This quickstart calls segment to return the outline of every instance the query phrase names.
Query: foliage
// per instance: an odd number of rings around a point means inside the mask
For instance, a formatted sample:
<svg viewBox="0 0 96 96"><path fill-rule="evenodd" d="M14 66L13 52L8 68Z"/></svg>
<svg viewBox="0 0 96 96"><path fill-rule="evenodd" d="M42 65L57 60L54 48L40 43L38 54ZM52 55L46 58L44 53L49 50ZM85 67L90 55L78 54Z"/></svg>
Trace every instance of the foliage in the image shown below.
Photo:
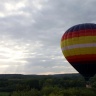
<svg viewBox="0 0 96 96"><path fill-rule="evenodd" d="M66 75L68 76L60 75L61 76L57 75L39 76L29 76L25 77L21 75L18 78L18 74L17 77L13 75L8 77L8 75L5 79L5 77L1 78L0 76L0 85L1 83L0 88L0 96L95 96L96 92L96 75L95 77L90 79L90 80L92 87L93 88L87 89L85 86L86 83L83 77L79 75L75 74L77 75Z"/></svg>
<svg viewBox="0 0 96 96"><path fill-rule="evenodd" d="M11 96L39 96L39 92L35 89L31 89L30 91L21 91L13 92Z"/></svg>
<svg viewBox="0 0 96 96"><path fill-rule="evenodd" d="M11 96L11 94L7 92L0 92L0 96Z"/></svg>

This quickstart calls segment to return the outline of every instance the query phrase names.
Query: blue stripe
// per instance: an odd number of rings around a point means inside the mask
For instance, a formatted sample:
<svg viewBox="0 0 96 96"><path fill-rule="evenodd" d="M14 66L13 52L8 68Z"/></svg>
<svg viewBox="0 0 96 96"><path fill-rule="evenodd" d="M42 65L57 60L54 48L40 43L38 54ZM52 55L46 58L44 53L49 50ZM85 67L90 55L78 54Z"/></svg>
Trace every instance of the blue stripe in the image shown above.
<svg viewBox="0 0 96 96"><path fill-rule="evenodd" d="M83 24L79 24L72 27L68 29L65 33L67 33L77 31L78 32L80 30L92 29L96 29L96 24L92 23L85 23Z"/></svg>

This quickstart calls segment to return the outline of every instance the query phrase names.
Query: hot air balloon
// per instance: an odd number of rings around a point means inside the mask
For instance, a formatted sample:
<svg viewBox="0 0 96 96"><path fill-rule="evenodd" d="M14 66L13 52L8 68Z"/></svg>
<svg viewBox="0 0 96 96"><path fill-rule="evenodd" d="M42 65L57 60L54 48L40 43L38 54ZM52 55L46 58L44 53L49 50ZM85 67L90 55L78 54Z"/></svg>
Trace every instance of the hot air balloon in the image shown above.
<svg viewBox="0 0 96 96"><path fill-rule="evenodd" d="M93 77L96 73L96 24L92 23L82 23L84 24L80 24L73 26L66 31L63 35L61 41L61 48L64 55L68 62L82 75L83 75L86 81L90 79L90 77Z"/></svg>

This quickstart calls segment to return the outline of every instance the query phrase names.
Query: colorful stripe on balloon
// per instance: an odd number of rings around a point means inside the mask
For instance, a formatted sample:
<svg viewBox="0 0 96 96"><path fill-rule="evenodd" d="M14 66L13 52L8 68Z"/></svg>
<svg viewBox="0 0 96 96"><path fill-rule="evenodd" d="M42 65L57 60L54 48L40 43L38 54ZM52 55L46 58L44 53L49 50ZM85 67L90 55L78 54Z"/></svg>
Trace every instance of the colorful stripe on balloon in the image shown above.
<svg viewBox="0 0 96 96"><path fill-rule="evenodd" d="M65 32L63 36L62 35L61 44L61 48L64 55L66 59L70 62L75 62L86 61L90 60L88 61L96 61L96 24L95 26L93 25L90 26L90 24L86 27L88 28L84 28L84 24L83 27L81 26L83 28L76 28L76 26L71 28Z"/></svg>

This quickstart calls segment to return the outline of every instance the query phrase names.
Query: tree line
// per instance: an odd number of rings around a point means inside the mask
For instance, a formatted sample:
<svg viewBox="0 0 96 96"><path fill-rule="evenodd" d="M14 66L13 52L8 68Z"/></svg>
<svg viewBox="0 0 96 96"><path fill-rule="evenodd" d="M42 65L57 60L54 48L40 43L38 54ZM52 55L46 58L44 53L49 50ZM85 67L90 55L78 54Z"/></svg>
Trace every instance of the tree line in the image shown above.
<svg viewBox="0 0 96 96"><path fill-rule="evenodd" d="M91 82L92 88L90 89L88 89L85 87L86 83L83 77L79 74L73 74L61 75L63 74L59 75L28 75L30 76L26 75L20 75L12 74L14 75L0 76L0 92L7 92L11 93L8 95L13 96L96 96L93 94L96 94L96 76L94 76L94 77L90 79L90 84Z"/></svg>

